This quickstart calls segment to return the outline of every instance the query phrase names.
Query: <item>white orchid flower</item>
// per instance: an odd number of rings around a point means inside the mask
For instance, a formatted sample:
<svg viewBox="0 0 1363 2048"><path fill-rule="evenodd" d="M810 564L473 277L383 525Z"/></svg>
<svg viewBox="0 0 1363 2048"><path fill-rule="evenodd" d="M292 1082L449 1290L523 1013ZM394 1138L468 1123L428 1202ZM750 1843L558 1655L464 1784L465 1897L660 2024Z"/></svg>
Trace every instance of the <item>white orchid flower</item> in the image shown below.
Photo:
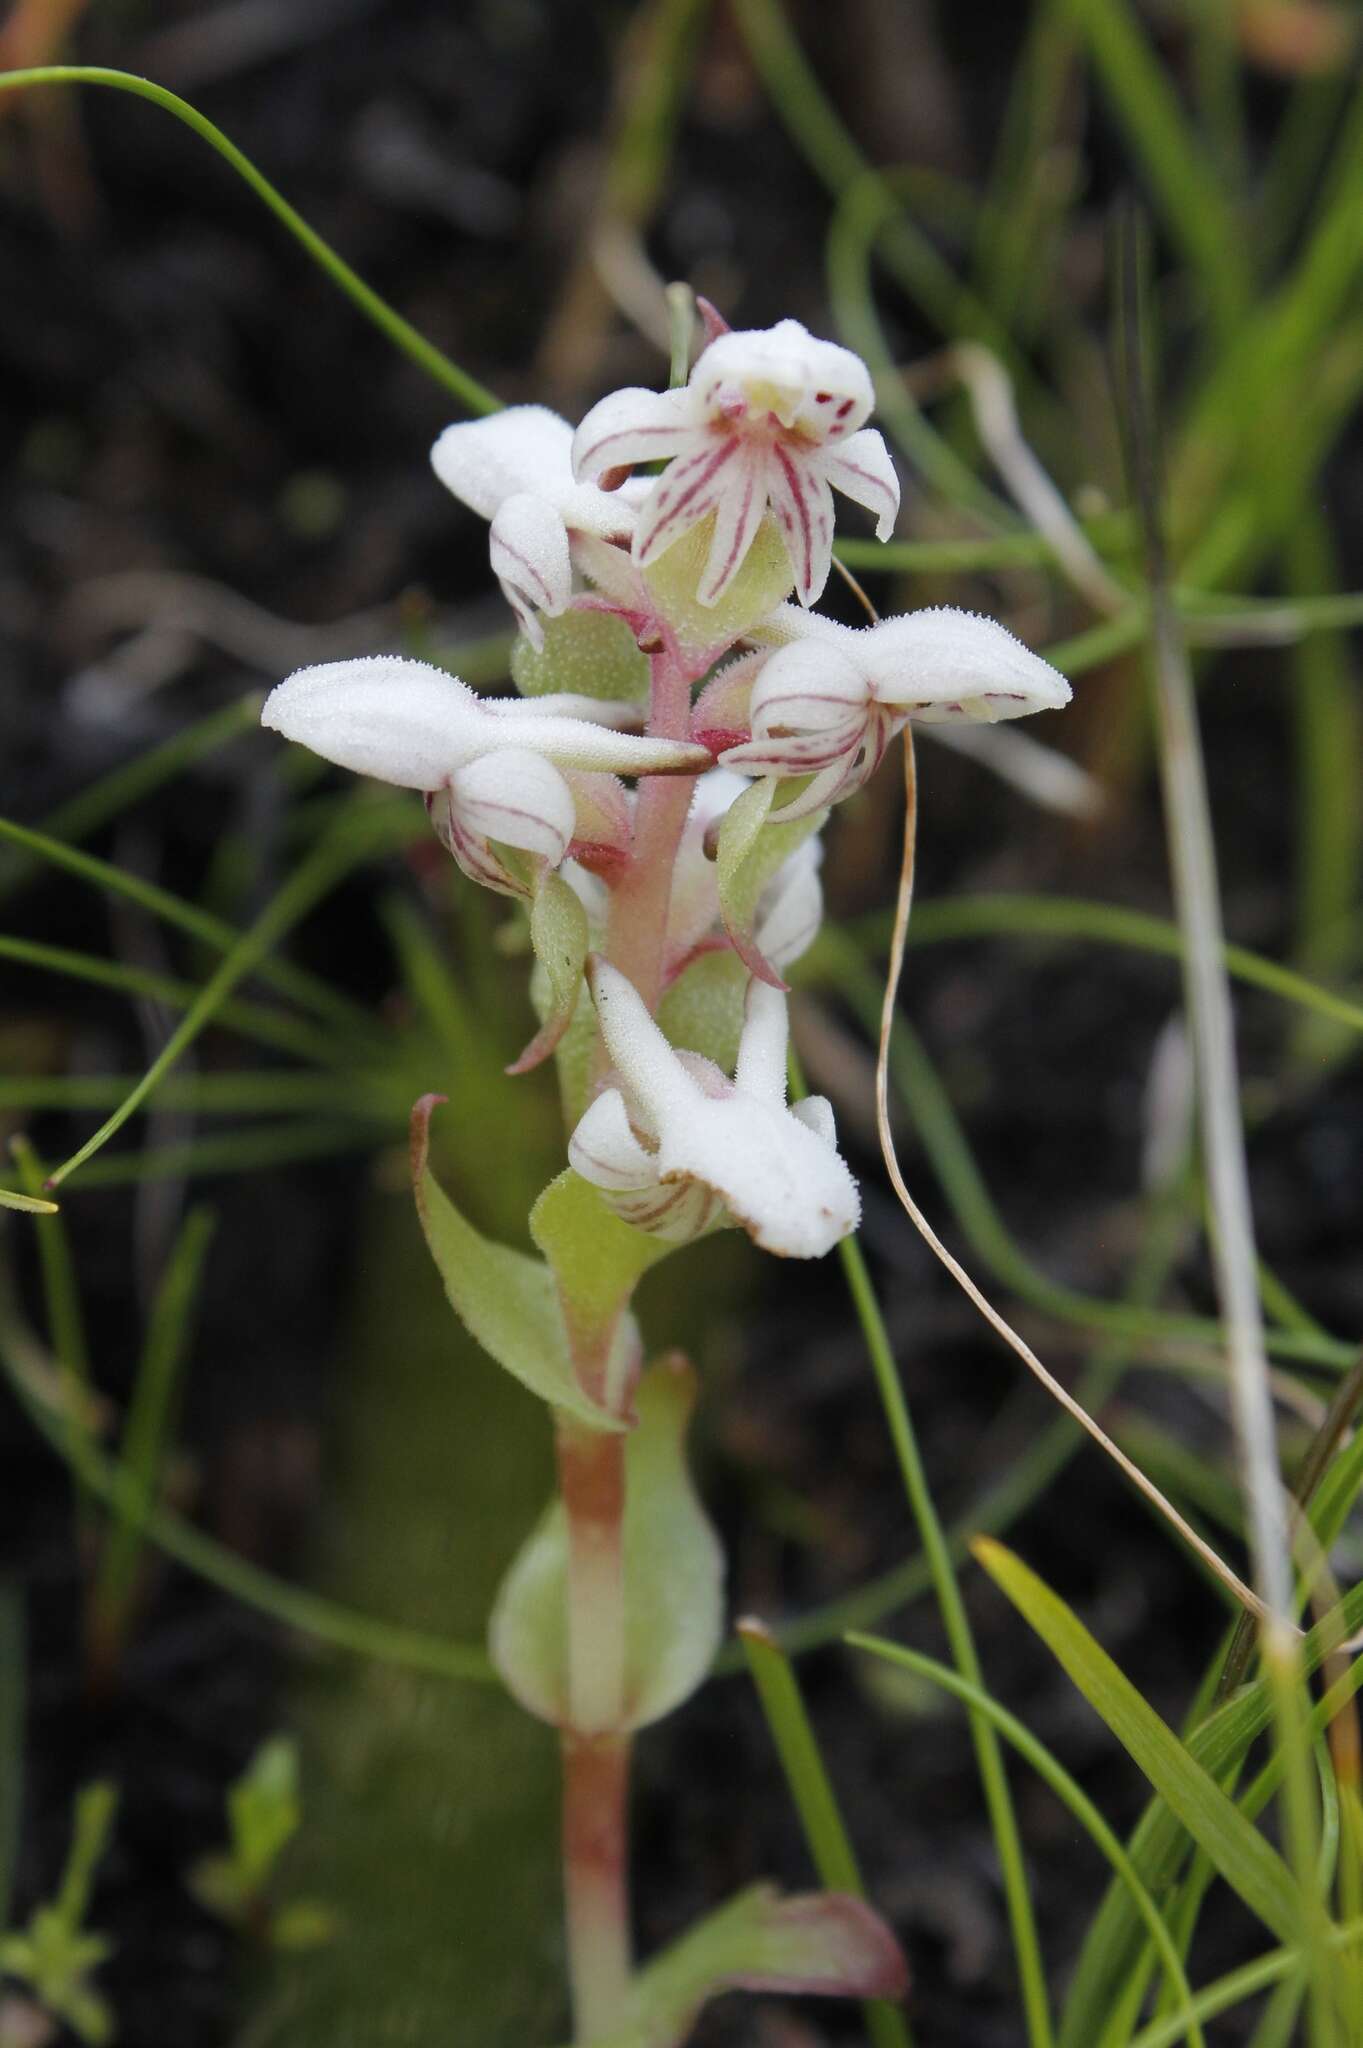
<svg viewBox="0 0 1363 2048"><path fill-rule="evenodd" d="M783 993L757 981L751 984L733 1081L700 1055L674 1050L628 979L597 957L587 973L616 1079L588 1108L570 1139L569 1158L576 1171L599 1188L625 1220L670 1242L685 1242L729 1220L745 1229L759 1245L781 1256L820 1257L858 1225L860 1206L856 1184L836 1149L832 1111L824 1097L786 1104L787 1011Z"/></svg>
<svg viewBox="0 0 1363 2048"><path fill-rule="evenodd" d="M532 405L507 408L490 416L447 426L432 448L431 461L438 477L457 498L490 522L490 563L526 637L538 648L544 641L538 613L557 616L567 609L573 594L573 540L588 538L627 548L633 535L639 491L611 492L575 480L571 460L573 433L570 424L546 408Z"/></svg>
<svg viewBox="0 0 1363 2048"><path fill-rule="evenodd" d="M631 388L611 394L588 412L572 440L573 474L588 481L641 462L671 458L640 510L631 541L634 562L645 567L708 514L715 513L714 534L696 594L703 605L714 605L735 578L769 504L784 540L800 601L807 606L821 595L830 569L833 531L832 486L875 513L881 540L891 535L899 504L899 481L880 434L863 426L874 404L871 378L859 357L835 344L813 338L799 322L788 318L769 330L723 332L702 351L684 388L661 393Z"/></svg>
<svg viewBox="0 0 1363 2048"><path fill-rule="evenodd" d="M783 823L807 815L857 791L875 770L889 742L906 722L993 722L1067 705L1072 693L1066 679L994 620L949 607L925 609L856 629L786 605L765 624L762 634L783 644L742 657L719 674L697 702L692 729L718 752L721 763L753 776L812 777L807 787L778 813Z"/></svg>
<svg viewBox="0 0 1363 2048"><path fill-rule="evenodd" d="M750 786L748 779L725 768L715 768L697 781L691 807L678 847L669 902L664 981L672 980L690 960L711 947L729 944L723 928L714 842L717 828L730 807ZM822 922L823 903L820 873L823 846L812 836L792 851L763 890L755 908L755 942L762 955L777 971L794 963L812 943Z"/></svg>
<svg viewBox="0 0 1363 2048"><path fill-rule="evenodd" d="M460 679L431 665L400 657L378 656L297 670L268 695L261 723L336 764L385 782L426 792L436 829L470 878L509 894L526 895L528 886L497 854L493 841L528 854L540 871L558 867L576 839L593 848L615 840L628 819L616 774L696 773L709 765L710 755L699 746L632 735L612 728L605 719L630 715L629 708L565 694L530 699L481 699Z"/></svg>

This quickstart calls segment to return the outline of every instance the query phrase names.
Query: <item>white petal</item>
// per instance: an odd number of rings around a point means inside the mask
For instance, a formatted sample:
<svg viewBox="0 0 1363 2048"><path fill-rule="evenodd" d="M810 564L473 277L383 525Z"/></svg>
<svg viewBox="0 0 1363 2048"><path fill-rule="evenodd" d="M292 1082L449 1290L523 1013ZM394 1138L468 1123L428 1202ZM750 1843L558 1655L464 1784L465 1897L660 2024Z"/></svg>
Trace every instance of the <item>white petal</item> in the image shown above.
<svg viewBox="0 0 1363 2048"><path fill-rule="evenodd" d="M906 712L913 719L964 718L991 721L1064 706L1072 698L1069 683L1055 670L995 621L943 606L889 619L859 635L863 645L862 663L877 700Z"/></svg>
<svg viewBox="0 0 1363 2048"><path fill-rule="evenodd" d="M772 447L768 478L771 503L794 571L797 595L807 607L820 597L827 581L832 559L833 517L831 489L817 466L816 452L803 453L788 442L777 441Z"/></svg>
<svg viewBox="0 0 1363 2048"><path fill-rule="evenodd" d="M698 449L671 462L659 478L639 515L632 547L633 560L644 567L721 504L731 489L742 498L750 485L754 457L737 436L707 435Z"/></svg>
<svg viewBox="0 0 1363 2048"><path fill-rule="evenodd" d="M572 596L572 571L567 530L559 513L544 499L519 491L505 500L492 519L489 540L490 564L527 637L535 646L543 646L543 632L536 615L539 610L556 617L566 609Z"/></svg>
<svg viewBox="0 0 1363 2048"><path fill-rule="evenodd" d="M718 882L715 861L705 853L706 835L748 785L742 776L717 767L699 778L674 865L667 921L668 954L675 962L685 958L716 925L719 918Z"/></svg>
<svg viewBox="0 0 1363 2048"><path fill-rule="evenodd" d="M779 973L803 954L816 937L822 920L823 902L819 868L822 848L817 837L808 838L783 864L764 893L753 933L759 950Z"/></svg>
<svg viewBox="0 0 1363 2048"><path fill-rule="evenodd" d="M646 1126L657 1131L670 1116L684 1117L705 1098L628 978L603 959L595 956L588 964L588 978L606 1048Z"/></svg>
<svg viewBox="0 0 1363 2048"><path fill-rule="evenodd" d="M750 702L750 727L755 740L786 733L830 733L842 731L852 721L865 721L870 695L865 673L841 649L813 640L780 647L769 657L753 684Z"/></svg>
<svg viewBox="0 0 1363 2048"><path fill-rule="evenodd" d="M741 1093L783 1107L786 1101L788 1028L786 994L767 983L754 979L748 985L743 1029L740 1037L735 1070L735 1086Z"/></svg>
<svg viewBox="0 0 1363 2048"><path fill-rule="evenodd" d="M428 664L399 657L383 656L320 665L297 671L272 690L261 713L262 723L339 765L402 787L435 790L486 745L483 710L473 692L459 679Z"/></svg>
<svg viewBox="0 0 1363 2048"><path fill-rule="evenodd" d="M862 429L845 442L831 445L820 456L822 472L832 486L876 515L876 537L883 542L892 537L900 503L900 481L881 434L873 429Z"/></svg>
<svg viewBox="0 0 1363 2048"><path fill-rule="evenodd" d="M820 1140L831 1148L836 1147L836 1133L833 1109L827 1098L822 1096L809 1096L791 1106L790 1114L808 1127Z"/></svg>
<svg viewBox="0 0 1363 2048"><path fill-rule="evenodd" d="M572 429L568 422L542 406L507 407L485 418L447 426L431 449L431 461L438 477L453 494L482 517L491 520L508 497L524 491L552 499L573 489L571 461Z"/></svg>
<svg viewBox="0 0 1363 2048"><path fill-rule="evenodd" d="M633 1133L620 1089L611 1087L596 1098L579 1121L568 1143L569 1164L585 1179L606 1190L619 1193L657 1187L657 1162Z"/></svg>
<svg viewBox="0 0 1363 2048"><path fill-rule="evenodd" d="M868 371L858 356L834 343L816 339L797 321L789 318L766 330L739 330L718 337L700 354L689 382L707 416L734 415L735 399L742 399L751 415L772 414L785 429L798 427L803 437L820 442L848 437L860 427L872 409L874 395Z"/></svg>
<svg viewBox="0 0 1363 2048"><path fill-rule="evenodd" d="M743 463L727 472L727 483L717 502L714 532L705 567L697 587L697 598L702 605L715 605L740 570L768 507L767 458L761 450L749 450Z"/></svg>
<svg viewBox="0 0 1363 2048"><path fill-rule="evenodd" d="M615 707L597 705L596 700L546 697L526 700L487 700L481 707L494 736L490 744L511 744L538 752L562 768L596 770L629 775L660 773L700 773L713 764L708 750L696 744L619 732L585 714L567 715L556 708L558 704L576 702L607 712Z"/></svg>
<svg viewBox="0 0 1363 2048"><path fill-rule="evenodd" d="M571 790L557 770L537 753L505 748L482 756L456 771L450 780L451 813L468 833L520 848L557 866L563 859L573 836L575 812Z"/></svg>
<svg viewBox="0 0 1363 2048"><path fill-rule="evenodd" d="M697 443L694 402L686 391L657 392L631 387L608 395L587 413L571 439L571 468L578 481L593 481L607 471L645 461L668 458L690 450Z"/></svg>

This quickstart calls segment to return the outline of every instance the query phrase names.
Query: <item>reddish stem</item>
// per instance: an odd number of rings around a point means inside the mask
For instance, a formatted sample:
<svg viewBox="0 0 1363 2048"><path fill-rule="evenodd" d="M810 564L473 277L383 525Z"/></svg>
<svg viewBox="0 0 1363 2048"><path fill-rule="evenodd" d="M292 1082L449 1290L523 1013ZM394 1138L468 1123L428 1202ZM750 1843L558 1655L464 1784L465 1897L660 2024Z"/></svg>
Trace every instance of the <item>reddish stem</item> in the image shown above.
<svg viewBox="0 0 1363 2048"><path fill-rule="evenodd" d="M666 931L676 853L691 801L695 777L651 776L640 781L629 867L613 887L606 948L609 959L633 984L650 1009L655 1010L662 991ZM691 673L670 635L661 650L651 657L652 697L648 732L653 736L677 739L689 738Z"/></svg>
<svg viewBox="0 0 1363 2048"><path fill-rule="evenodd" d="M630 1740L625 1734L583 1738L566 1731L562 1739L564 1795L563 1812L564 1882L575 2039L586 2043L620 2026L629 1984L631 1965L626 1846Z"/></svg>

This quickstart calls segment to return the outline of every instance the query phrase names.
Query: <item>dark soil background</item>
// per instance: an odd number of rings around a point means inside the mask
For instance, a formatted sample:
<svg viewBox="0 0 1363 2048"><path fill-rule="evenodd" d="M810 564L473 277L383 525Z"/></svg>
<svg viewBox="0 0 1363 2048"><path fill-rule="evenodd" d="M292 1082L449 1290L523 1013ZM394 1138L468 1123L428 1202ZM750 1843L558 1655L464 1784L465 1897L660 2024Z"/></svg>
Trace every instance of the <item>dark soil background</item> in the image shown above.
<svg viewBox="0 0 1363 2048"><path fill-rule="evenodd" d="M0 105L0 803L29 823L98 776L305 658L392 644L400 616L430 616L451 641L503 630L480 527L444 496L425 461L449 403L346 304L216 158L158 109L94 91ZM405 316L507 399L546 398L574 414L607 387L660 377L656 353L584 292L585 241L629 8L558 0L225 0L213 6L119 0L76 24L72 55L144 72L196 101ZM223 1791L279 1719L297 1644L183 1571L160 1569L114 1691L89 1696L66 1474L14 1408L0 1422L0 1538L29 1621L28 1737L15 1903L21 1921L57 1879L76 1785L107 1773L124 1803L92 1918L119 1946L103 1974L124 2048L221 2048L243 2025L243 1956L183 1889L184 1866L221 1840ZM338 1341L370 1163L349 1158L159 1190L73 1191L66 1210L107 1394L125 1396L147 1300L184 1201L205 1192L220 1212L183 1415L185 1498L208 1529L276 1572L305 1577L319 1515ZM1131 1255L1150 1058L1179 998L1170 963L1126 951L971 942L913 954L905 1001L941 1064L1001 1211L1038 1265L1068 1286L1115 1295ZM894 1564L914 1546L886 1432L836 1271L761 1270L743 1283L761 1292L704 1422L705 1490L732 1550L735 1610L789 1616ZM963 1721L939 1702L872 1692L865 1668L833 1650L805 1663L809 1701L871 1890L910 1950L916 2039L928 2048L1011 2048L1023 2038L997 1870ZM647 248L662 275L688 277L741 326L795 314L829 332L819 251L828 202L773 116L722 6L707 29ZM796 1823L747 1683L724 1678L640 1745L637 1920L645 1953L755 1875L810 1882ZM848 0L791 11L842 115L876 161L926 163L977 181L987 169L1028 9ZM1077 1609L1162 1711L1177 1721L1218 1638L1222 1609L1096 1454L1083 1453L1008 1539ZM959 1515L1050 1418L893 1207L863 1138L868 1244L942 1513ZM1043 815L964 758L923 747L922 897L996 887L1064 891L1168 909L1159 807L1145 767L1119 764L1105 818L1087 829ZM1266 1255L1333 1330L1363 1328L1363 1088L1355 1065L1275 1109L1253 1145L1257 1216ZM1243 659L1210 672L1203 700L1231 933L1270 952L1287 943L1293 834L1279 668ZM245 914L279 882L277 753L253 738L214 755L94 840L93 849L193 897L229 825L267 847ZM968 1595L991 1684L1122 1826L1140 1811L1142 1784L1042 1649L973 1572ZM168 1028L159 1013L4 963L0 1025L14 1071L138 1072ZM1054 1980L1072 1963L1103 1874L1052 1797L1019 1771L1014 1783ZM5 903L7 930L188 973L178 946L69 880L40 873ZM370 1004L388 997L394 969L361 875L304 926L296 954ZM830 849L830 895L848 913L884 903L894 874L895 793L886 788ZM854 2016L732 2001L709 2015L698 2040L795 2048L856 2038ZM1092 169L1074 288L1100 324L1102 210L1123 176L1120 145L1093 106L1075 106ZM1121 662L1084 679L1079 709L1044 735L1105 769L1139 675ZM1130 1382L1143 1407L1208 1458L1225 1450L1213 1408L1163 1371ZM1283 1014L1253 994L1241 1002L1248 1080L1275 1069ZM1243 1923L1214 1899L1196 1962L1207 1975L1247 1954ZM862 1060L818 1075L853 1132L866 1101ZM60 1158L92 1127L89 1117L26 1120L42 1156ZM1005 608L1009 592L957 579L903 598ZM891 341L909 359L935 340L889 295ZM1023 1318L1067 1377L1085 1340ZM943 1650L929 1604L895 1624L920 1648ZM1208 1308L1206 1273L1188 1257L1173 1300ZM1334 483L1342 506L1358 501L1357 463L1346 455ZM1059 637L1067 616L1033 607L1040 637Z"/></svg>

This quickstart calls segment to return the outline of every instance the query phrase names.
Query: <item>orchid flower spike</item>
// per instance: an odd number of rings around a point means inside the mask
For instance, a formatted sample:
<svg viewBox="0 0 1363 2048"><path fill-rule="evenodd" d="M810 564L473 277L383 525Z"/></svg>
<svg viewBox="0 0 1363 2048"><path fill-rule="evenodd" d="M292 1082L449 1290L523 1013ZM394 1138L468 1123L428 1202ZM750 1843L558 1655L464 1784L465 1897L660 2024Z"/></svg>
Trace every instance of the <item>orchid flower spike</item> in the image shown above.
<svg viewBox="0 0 1363 2048"><path fill-rule="evenodd" d="M798 596L808 606L820 596L830 571L833 529L832 486L876 514L878 538L890 538L899 506L899 482L880 433L863 426L874 404L871 378L860 358L838 345L813 338L799 322L788 318L769 330L722 332L701 352L685 388L659 393L631 387L604 398L585 416L572 441L573 474L590 482L613 470L660 458L671 460L639 511L631 542L634 562L645 567L704 517L715 514L714 534L696 595L703 605L714 605L733 581L770 504L786 546Z"/></svg>
<svg viewBox="0 0 1363 2048"><path fill-rule="evenodd" d="M673 1048L627 977L595 955L587 975L617 1081L596 1098L577 1125L568 1147L571 1165L600 1189L625 1220L672 1243L682 1243L732 1221L764 1248L785 1257L820 1257L858 1225L860 1206L856 1184L836 1149L832 1110L824 1097L786 1105L787 1012L784 994L760 982L751 983L733 1082L708 1060Z"/></svg>
<svg viewBox="0 0 1363 2048"><path fill-rule="evenodd" d="M587 536L625 548L632 538L639 491L605 492L592 483L576 483L571 463L572 427L544 406L509 407L490 416L447 426L432 448L431 461L438 477L459 500L490 522L490 564L524 634L538 648L544 641L538 613L557 616L567 609L573 593L573 540Z"/></svg>
<svg viewBox="0 0 1363 2048"><path fill-rule="evenodd" d="M297 670L268 695L261 723L336 764L385 782L426 792L436 828L467 875L506 894L534 893L497 852L494 842L526 853L540 872L560 865L577 835L580 809L595 819L623 805L623 792L609 779L618 774L698 773L711 758L701 746L629 735L599 721L628 708L563 694L529 699L481 699L460 679L428 663L381 655Z"/></svg>
<svg viewBox="0 0 1363 2048"><path fill-rule="evenodd" d="M719 750L722 764L752 776L812 777L807 787L779 812L786 823L855 793L875 771L890 740L906 722L992 722L1065 706L1072 694L1066 679L994 620L949 607L925 609L857 629L784 606L762 630L785 644L744 657L722 670L696 704L693 729L712 743L745 729L749 737Z"/></svg>

